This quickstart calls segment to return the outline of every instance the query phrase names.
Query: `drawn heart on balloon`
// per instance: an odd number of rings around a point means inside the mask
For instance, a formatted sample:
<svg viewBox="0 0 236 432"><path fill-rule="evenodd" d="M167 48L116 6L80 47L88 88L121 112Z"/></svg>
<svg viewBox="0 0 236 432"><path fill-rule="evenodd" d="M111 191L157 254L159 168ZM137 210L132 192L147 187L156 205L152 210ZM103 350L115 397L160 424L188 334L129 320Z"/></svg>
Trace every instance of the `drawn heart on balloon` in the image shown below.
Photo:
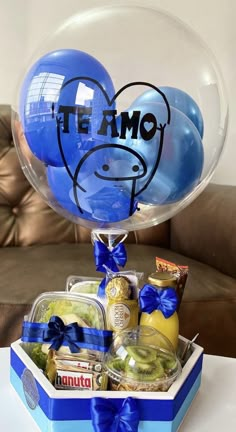
<svg viewBox="0 0 236 432"><path fill-rule="evenodd" d="M104 189L106 183L111 191L113 187L115 195L116 188L130 194L130 201L126 217L131 216L136 209L135 198L145 190L151 182L158 168L162 152L164 140L164 132L166 125L170 123L171 117L170 107L167 99L164 93L160 91L157 87L149 83L140 81L129 83L118 90L111 99L104 89L101 83L92 78L84 76L80 76L71 79L62 85L58 102L58 113L62 112L60 105L61 96L64 92L68 92L71 84L77 82L92 83L93 87L97 87L105 99L105 103L101 102L101 112L96 113L96 117L93 118L96 127L92 124L93 132L93 137L88 148L82 153L78 151L79 160L73 166L73 170L67 162L64 152L63 143L63 135L65 128L65 113L66 108L64 106L64 121L62 115L56 114L58 144L61 156L67 173L71 180L71 186L73 190L74 200L82 217L86 205L81 205L81 202L86 202L86 197L92 197L94 192L98 195L100 190ZM129 88L135 86L144 86L155 90L163 100L163 105L166 111L166 121L159 123L155 116L151 112L142 117L142 111L134 111L131 117L127 116L127 111L120 113L121 123L120 131L118 131L116 120L117 111L114 109L114 105L119 96ZM141 154L136 150L126 145L126 132L131 131L134 139L140 132L143 140L148 141L155 135L157 130L159 134L159 144L156 152L153 156L152 168L148 173L148 177L142 185L141 189L137 187L137 181L147 175L147 166L145 161ZM114 143L114 139L122 140L122 144ZM126 155L128 155L130 163L126 163ZM80 117L81 125L85 128ZM86 181L89 176L91 182ZM124 220L124 215L122 212L122 217ZM90 159L94 162L89 163ZM69 106L68 111L72 109ZM88 124L88 117L86 121Z"/></svg>
<svg viewBox="0 0 236 432"><path fill-rule="evenodd" d="M150 132L150 129L151 131L154 126L154 123L152 122L144 122L144 127L147 132Z"/></svg>

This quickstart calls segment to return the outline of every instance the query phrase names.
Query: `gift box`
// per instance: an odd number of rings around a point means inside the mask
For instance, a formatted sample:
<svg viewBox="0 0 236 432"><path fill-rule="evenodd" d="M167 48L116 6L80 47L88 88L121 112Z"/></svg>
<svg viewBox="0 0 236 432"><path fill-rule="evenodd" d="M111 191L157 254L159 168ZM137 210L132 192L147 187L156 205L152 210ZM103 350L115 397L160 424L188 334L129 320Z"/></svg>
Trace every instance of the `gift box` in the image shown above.
<svg viewBox="0 0 236 432"><path fill-rule="evenodd" d="M21 341L19 340L11 344L11 364L10 381L24 405L34 419L40 429L45 432L65 432L69 430L79 432L109 432L113 430L112 425L115 419L123 424L123 430L125 430L125 422L129 423L129 430L141 432L173 432L177 431L200 386L201 378L203 354L203 348L196 344L192 344L192 353L183 367L182 372L176 380L166 392L102 391L56 390L37 366L33 362L24 350ZM179 344L187 344L187 340L180 336Z"/></svg>

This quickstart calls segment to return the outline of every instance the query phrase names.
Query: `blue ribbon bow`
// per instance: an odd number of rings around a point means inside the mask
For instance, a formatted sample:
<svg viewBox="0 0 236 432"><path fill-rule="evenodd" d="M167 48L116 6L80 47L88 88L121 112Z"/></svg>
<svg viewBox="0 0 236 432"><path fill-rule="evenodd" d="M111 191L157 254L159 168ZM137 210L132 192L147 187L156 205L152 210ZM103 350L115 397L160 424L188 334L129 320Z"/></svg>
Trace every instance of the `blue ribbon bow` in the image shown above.
<svg viewBox="0 0 236 432"><path fill-rule="evenodd" d="M166 319L173 315L177 308L178 302L178 298L176 292L174 288L169 287L162 289L157 288L154 286L147 284L140 290L139 297L140 310L149 314L156 310L160 310L163 314Z"/></svg>
<svg viewBox="0 0 236 432"><path fill-rule="evenodd" d="M107 352L112 341L112 331L93 328L80 327L77 322L65 325L60 317L53 315L48 323L41 323L25 321L23 322L22 335L21 340L24 342L51 343L50 348L57 350L63 345L69 346L71 352L73 353L77 352L82 348L101 351L102 352Z"/></svg>
<svg viewBox="0 0 236 432"><path fill-rule="evenodd" d="M127 259L127 256L125 248L123 244L124 243L120 243L116 246L110 251L105 244L99 241L95 241L94 244L94 254L96 269L97 271L106 272L106 270L104 266L105 265L111 270L115 272L116 272L120 271L118 266L124 267L126 263Z"/></svg>
<svg viewBox="0 0 236 432"><path fill-rule="evenodd" d="M43 337L44 342L48 342L51 343L50 349L58 350L65 341L67 342L71 352L74 353L79 351L79 347L75 341L81 340L81 326L80 328L77 322L66 325L64 323L60 317L56 316L52 316L49 321L47 329L44 330Z"/></svg>
<svg viewBox="0 0 236 432"><path fill-rule="evenodd" d="M132 397L129 397L124 400L120 410L116 408L110 400L104 398L96 397L91 399L91 416L93 427L95 432L137 432L139 423L139 413L136 402Z"/></svg>

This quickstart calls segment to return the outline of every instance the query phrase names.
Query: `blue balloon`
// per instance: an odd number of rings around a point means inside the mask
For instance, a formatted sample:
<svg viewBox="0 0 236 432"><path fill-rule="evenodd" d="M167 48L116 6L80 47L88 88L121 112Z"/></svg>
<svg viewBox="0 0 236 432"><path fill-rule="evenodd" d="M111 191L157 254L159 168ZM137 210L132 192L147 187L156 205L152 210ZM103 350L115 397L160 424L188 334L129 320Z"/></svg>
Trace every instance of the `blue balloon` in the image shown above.
<svg viewBox="0 0 236 432"><path fill-rule="evenodd" d="M48 166L47 171L48 184L57 204L58 204L70 214L91 221L102 223L117 222L129 218L137 209L137 200L131 193L134 184L138 177L144 175L145 173L141 158L133 151L122 146L110 144L102 144L83 154L76 162L69 166L63 168ZM119 158L114 157L119 148ZM130 158L128 162L126 153L130 153Z"/></svg>
<svg viewBox="0 0 236 432"><path fill-rule="evenodd" d="M165 86L166 87L159 87L159 90L164 93L167 99L170 106L179 110L187 116L193 123L198 130L201 137L203 139L204 125L203 118L200 110L197 104L192 97L185 92L179 89ZM163 102L163 98L161 94L152 89L145 92L141 95L132 103L131 107L144 104L151 102L161 103Z"/></svg>
<svg viewBox="0 0 236 432"><path fill-rule="evenodd" d="M87 150L89 140L96 140L98 144L105 141L98 133L102 120L103 110L110 109L115 106L109 103L114 95L114 88L110 76L100 62L85 52L72 49L64 49L51 52L40 58L32 67L26 76L23 83L20 96L20 116L24 132L28 145L35 156L46 164L54 166L64 166L75 159L78 150Z"/></svg>
<svg viewBox="0 0 236 432"><path fill-rule="evenodd" d="M172 107L170 110L170 122L167 122L166 107L163 103L145 103L134 105L128 110L130 119L135 111L141 113L140 118L146 118L157 119L154 121L144 122L144 127L151 132L156 125L156 131L154 136L145 140L141 134L140 128L136 139L132 138L133 131L132 128L127 132L125 140L117 139L116 143L136 152L143 161L144 170L146 169L146 173L142 176L136 179L135 186L134 195L140 203L155 205L171 204L180 200L193 190L200 180L204 159L204 153L201 138L198 131L192 122L180 111ZM125 155L126 163L130 161L131 155L128 151ZM120 150L115 151L114 158L118 159ZM125 159L122 164L125 165Z"/></svg>

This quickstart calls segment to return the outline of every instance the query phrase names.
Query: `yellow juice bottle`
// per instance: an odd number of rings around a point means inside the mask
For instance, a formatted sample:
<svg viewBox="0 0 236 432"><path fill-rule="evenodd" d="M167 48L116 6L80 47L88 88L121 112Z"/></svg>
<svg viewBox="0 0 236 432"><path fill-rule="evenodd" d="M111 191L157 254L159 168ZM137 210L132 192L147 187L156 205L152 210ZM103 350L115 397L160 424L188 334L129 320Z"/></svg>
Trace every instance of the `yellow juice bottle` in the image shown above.
<svg viewBox="0 0 236 432"><path fill-rule="evenodd" d="M176 311L171 312L172 314L166 318L160 307L160 310L155 309L150 313L142 311L140 319L140 325L153 327L163 334L169 339L173 346L176 351L178 343L179 327L179 322L178 315ZM160 290L166 290L172 288L169 292L173 294L173 304L172 308L175 309L174 302L175 304L175 294L172 290L176 288L177 282L176 277L166 272L157 272L150 275L148 279L148 285L152 287L152 291L157 290L157 292L161 293ZM140 292L140 300L142 297L142 291L147 285L145 285ZM177 306L177 293L176 295L176 308ZM147 294L150 291L146 291ZM149 300L150 303L151 296Z"/></svg>

